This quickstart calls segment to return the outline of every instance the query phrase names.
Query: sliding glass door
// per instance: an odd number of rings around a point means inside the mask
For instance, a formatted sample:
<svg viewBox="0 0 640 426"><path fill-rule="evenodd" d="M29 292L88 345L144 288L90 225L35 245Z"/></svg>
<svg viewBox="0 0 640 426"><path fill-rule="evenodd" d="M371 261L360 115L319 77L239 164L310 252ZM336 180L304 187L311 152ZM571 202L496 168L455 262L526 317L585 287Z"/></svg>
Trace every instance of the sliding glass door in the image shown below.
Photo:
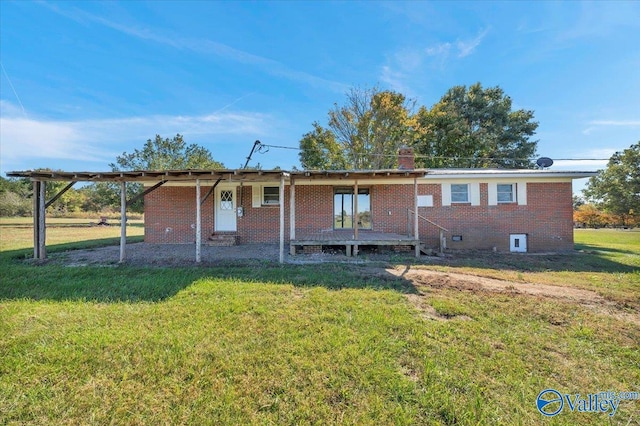
<svg viewBox="0 0 640 426"><path fill-rule="evenodd" d="M354 229L354 222L357 222L358 229L372 229L370 194L368 188L359 188L358 192L357 205L358 210L357 221L354 221L354 192L352 187L334 188L334 229Z"/></svg>

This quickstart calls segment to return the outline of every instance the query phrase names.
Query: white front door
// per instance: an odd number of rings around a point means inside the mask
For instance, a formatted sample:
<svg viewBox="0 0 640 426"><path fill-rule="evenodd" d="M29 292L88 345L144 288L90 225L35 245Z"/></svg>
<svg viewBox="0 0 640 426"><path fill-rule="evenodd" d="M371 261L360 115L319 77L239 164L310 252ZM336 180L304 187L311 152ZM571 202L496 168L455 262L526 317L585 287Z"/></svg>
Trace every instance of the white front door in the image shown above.
<svg viewBox="0 0 640 426"><path fill-rule="evenodd" d="M215 231L237 231L236 220L236 187L217 187L216 190L215 201L216 205L215 210Z"/></svg>
<svg viewBox="0 0 640 426"><path fill-rule="evenodd" d="M510 252L527 252L527 234L510 234Z"/></svg>

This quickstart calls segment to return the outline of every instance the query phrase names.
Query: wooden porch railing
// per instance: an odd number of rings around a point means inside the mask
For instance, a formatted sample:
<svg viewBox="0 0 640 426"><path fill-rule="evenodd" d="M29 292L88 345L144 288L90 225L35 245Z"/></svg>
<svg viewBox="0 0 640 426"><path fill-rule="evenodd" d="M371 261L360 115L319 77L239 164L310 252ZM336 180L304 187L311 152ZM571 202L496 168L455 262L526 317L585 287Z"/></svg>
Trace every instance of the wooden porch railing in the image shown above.
<svg viewBox="0 0 640 426"><path fill-rule="evenodd" d="M410 236L412 235L413 223L412 217L414 216L425 221L431 225L437 227L439 230L439 250L442 254L446 248L446 238L444 233L449 231L445 228L432 221L425 217L419 214L410 209L407 209L407 235Z"/></svg>

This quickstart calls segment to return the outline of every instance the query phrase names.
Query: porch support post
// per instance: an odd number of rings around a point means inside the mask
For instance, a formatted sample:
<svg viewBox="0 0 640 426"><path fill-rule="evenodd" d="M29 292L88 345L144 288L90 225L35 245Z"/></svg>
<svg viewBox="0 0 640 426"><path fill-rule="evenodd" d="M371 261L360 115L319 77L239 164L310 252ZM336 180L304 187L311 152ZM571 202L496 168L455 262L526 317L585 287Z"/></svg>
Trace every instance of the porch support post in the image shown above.
<svg viewBox="0 0 640 426"><path fill-rule="evenodd" d="M39 195L39 259L46 259L46 200L45 196L46 188L46 181L42 181L40 184Z"/></svg>
<svg viewBox="0 0 640 426"><path fill-rule="evenodd" d="M33 258L38 260L39 254L39 205L38 207L40 181L32 181L33 193L32 201L33 221Z"/></svg>
<svg viewBox="0 0 640 426"><path fill-rule="evenodd" d="M196 179L196 233L195 237L196 255L196 262L199 263L201 262L201 192L200 179Z"/></svg>
<svg viewBox="0 0 640 426"><path fill-rule="evenodd" d="M354 234L354 238L357 243L358 237L358 230L359 226L358 219L358 181L357 178L354 182L354 187L353 210L353 218ZM358 244L356 243L353 248L353 256L357 258L358 252Z"/></svg>
<svg viewBox="0 0 640 426"><path fill-rule="evenodd" d="M280 237L279 258L279 262L284 264L284 225L285 221L284 206L284 173L281 177L280 182L279 193L280 205L279 203L280 211L280 215L279 219L280 225Z"/></svg>
<svg viewBox="0 0 640 426"><path fill-rule="evenodd" d="M45 218L46 210L45 193L46 185L45 181L33 181L33 212L34 246L34 259L46 259L46 242L45 244L46 232Z"/></svg>
<svg viewBox="0 0 640 426"><path fill-rule="evenodd" d="M290 212L290 254L295 256L295 246L291 244L291 241L296 239L295 232L295 180L292 176L290 179L290 204L289 208Z"/></svg>
<svg viewBox="0 0 640 426"><path fill-rule="evenodd" d="M124 181L120 183L121 189L121 218L120 253L120 257L119 262L121 263L125 261L126 255L126 220L127 222L126 213L126 208L127 204L126 195L126 182Z"/></svg>
<svg viewBox="0 0 640 426"><path fill-rule="evenodd" d="M418 259L420 256L419 230L418 215L418 190L417 177L414 177L414 239L416 240L415 251L415 255Z"/></svg>

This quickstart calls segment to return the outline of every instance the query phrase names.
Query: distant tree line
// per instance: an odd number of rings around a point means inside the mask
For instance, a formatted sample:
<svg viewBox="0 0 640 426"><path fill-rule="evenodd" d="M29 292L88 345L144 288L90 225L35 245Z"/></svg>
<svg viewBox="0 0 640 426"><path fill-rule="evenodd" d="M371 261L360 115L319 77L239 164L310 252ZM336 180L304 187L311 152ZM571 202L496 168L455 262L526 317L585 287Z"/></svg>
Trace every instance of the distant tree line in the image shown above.
<svg viewBox="0 0 640 426"><path fill-rule="evenodd" d="M136 149L131 153L124 153L116 157L116 162L109 165L112 171L198 169L219 169L224 168L223 164L213 159L211 152L205 148L194 144L187 145L182 135L178 134L172 138L162 138L159 134L153 139L147 140L142 149ZM120 187L118 183L104 182L96 182L77 188L72 188L66 192L48 209L47 213L56 216L70 216L85 213L107 214L118 213L120 209ZM0 176L0 216L30 216L33 210L32 183L27 179L7 179ZM45 198L50 199L66 186L68 182L47 181ZM142 185L137 183L129 183L127 187L127 198L131 199L143 190ZM143 200L128 207L128 212L143 213ZM49 169L37 169L41 171L52 171Z"/></svg>
<svg viewBox="0 0 640 426"><path fill-rule="evenodd" d="M616 153L610 158L606 169L600 171L598 175L591 177L583 192L584 197L574 197L574 221L577 226L594 228L607 227L631 227L640 226L640 141L626 149Z"/></svg>

